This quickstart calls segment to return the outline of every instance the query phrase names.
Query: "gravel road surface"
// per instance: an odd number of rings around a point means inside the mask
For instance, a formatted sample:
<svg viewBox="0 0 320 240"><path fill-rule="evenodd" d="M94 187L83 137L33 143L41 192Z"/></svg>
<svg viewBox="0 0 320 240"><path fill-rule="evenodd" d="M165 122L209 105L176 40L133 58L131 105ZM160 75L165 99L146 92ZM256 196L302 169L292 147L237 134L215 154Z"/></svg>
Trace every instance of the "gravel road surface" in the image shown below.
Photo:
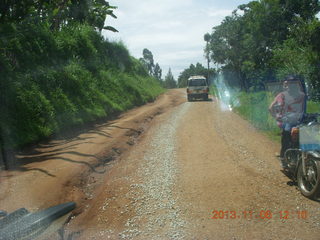
<svg viewBox="0 0 320 240"><path fill-rule="evenodd" d="M20 161L30 160L20 166L30 171L14 170L0 173L2 183L0 205L12 209L24 203L34 209L72 199L78 203L78 208L71 220L64 228L64 239L235 239L320 239L320 215L319 202L309 200L301 195L297 189L281 171L280 165L274 154L279 150L279 144L271 141L235 113L220 107L219 100L186 102L185 89L171 90L152 103L130 111L111 122L101 124L66 141L60 140L35 147L36 151L20 153ZM35 178L41 178L42 182L38 189L26 194L21 189L34 189ZM47 155L46 161L31 161ZM49 186L53 188L49 195L43 195Z"/></svg>

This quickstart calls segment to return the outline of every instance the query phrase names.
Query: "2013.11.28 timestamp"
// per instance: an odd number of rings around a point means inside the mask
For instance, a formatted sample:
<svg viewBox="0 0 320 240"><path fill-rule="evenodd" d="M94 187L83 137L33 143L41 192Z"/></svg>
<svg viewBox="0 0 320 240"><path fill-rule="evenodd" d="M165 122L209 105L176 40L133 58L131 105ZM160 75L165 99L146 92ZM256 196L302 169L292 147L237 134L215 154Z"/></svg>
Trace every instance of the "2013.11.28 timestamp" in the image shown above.
<svg viewBox="0 0 320 240"><path fill-rule="evenodd" d="M254 211L248 210L238 211L230 210L213 210L212 213L211 219L258 219L265 220L277 218L278 219L307 219L308 217L308 212L305 210L292 211L286 210L277 211L265 210Z"/></svg>

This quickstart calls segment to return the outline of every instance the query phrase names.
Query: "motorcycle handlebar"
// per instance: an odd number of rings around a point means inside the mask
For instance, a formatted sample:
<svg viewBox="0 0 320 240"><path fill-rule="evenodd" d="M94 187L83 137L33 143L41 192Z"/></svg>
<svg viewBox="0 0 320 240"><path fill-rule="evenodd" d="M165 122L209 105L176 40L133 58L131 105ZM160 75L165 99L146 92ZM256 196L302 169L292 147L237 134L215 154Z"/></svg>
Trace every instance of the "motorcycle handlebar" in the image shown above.
<svg viewBox="0 0 320 240"><path fill-rule="evenodd" d="M314 121L318 120L317 119L320 115L320 113L308 113L304 114L304 115L302 119L302 123L308 123Z"/></svg>

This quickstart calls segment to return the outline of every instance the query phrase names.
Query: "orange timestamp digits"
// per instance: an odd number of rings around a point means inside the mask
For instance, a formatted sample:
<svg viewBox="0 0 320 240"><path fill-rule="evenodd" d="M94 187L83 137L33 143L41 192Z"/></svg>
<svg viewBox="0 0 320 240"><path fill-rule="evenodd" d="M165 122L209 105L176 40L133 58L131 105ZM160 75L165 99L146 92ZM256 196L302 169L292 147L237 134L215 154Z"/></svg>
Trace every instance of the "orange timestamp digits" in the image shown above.
<svg viewBox="0 0 320 240"><path fill-rule="evenodd" d="M264 210L256 211L246 210L242 211L226 210L213 210L212 213L211 219L257 219L266 220L275 218L280 219L307 219L308 217L308 213L306 210L292 211L284 210L278 211Z"/></svg>

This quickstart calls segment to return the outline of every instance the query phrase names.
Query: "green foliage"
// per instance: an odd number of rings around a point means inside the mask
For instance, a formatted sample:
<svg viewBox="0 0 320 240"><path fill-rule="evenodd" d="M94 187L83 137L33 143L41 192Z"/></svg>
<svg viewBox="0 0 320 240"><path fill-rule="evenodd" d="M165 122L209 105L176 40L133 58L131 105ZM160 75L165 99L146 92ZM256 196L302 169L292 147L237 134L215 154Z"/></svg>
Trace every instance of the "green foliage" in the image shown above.
<svg viewBox="0 0 320 240"><path fill-rule="evenodd" d="M157 80L161 82L162 81L161 76L162 78L162 70L157 62L153 70L153 75Z"/></svg>
<svg viewBox="0 0 320 240"><path fill-rule="evenodd" d="M309 94L311 99L318 100L320 99L320 71L319 67L320 61L320 49L317 49L318 43L314 38L317 36L320 31L320 22L315 19L313 21L305 22L300 20L296 22L296 24L292 29L289 37L283 44L276 47L274 51L274 55L270 62L273 67L278 78L282 78L286 75L292 73L298 74L304 77L309 87Z"/></svg>
<svg viewBox="0 0 320 240"><path fill-rule="evenodd" d="M320 113L320 102L318 102L308 101L307 106L307 112L310 113Z"/></svg>
<svg viewBox="0 0 320 240"><path fill-rule="evenodd" d="M47 136L53 133L53 131L56 127L55 116L55 112L53 107L50 102L46 97L41 91L37 85L31 83L31 85L21 86L17 85L16 90L16 94L15 99L11 99L13 100L14 111L10 111L10 123L9 123L12 127L11 131L13 136L17 142L25 143L32 142L39 140L43 136Z"/></svg>
<svg viewBox="0 0 320 240"><path fill-rule="evenodd" d="M318 0L301 0L297 1L287 0L280 0L280 4L285 8L284 11L284 15L289 16L293 13L299 16L304 20L308 20L313 19L314 15L318 13L320 10L320 5Z"/></svg>
<svg viewBox="0 0 320 240"><path fill-rule="evenodd" d="M237 99L237 105L233 106L233 110L246 119L252 123L256 128L261 130L271 137L273 139L278 140L280 139L279 134L280 132L275 120L269 113L268 108L273 99L273 96L266 92L262 91L261 92L251 93L241 92L236 96L232 97Z"/></svg>
<svg viewBox="0 0 320 240"><path fill-rule="evenodd" d="M187 85L187 81L189 77L195 75L199 75L207 77L208 75L208 69L205 68L202 64L198 63L196 65L192 64L186 69L182 72L180 74L178 78L178 86L181 87L186 87ZM213 78L215 75L215 71L214 69L210 69L209 72L210 78Z"/></svg>
<svg viewBox="0 0 320 240"><path fill-rule="evenodd" d="M144 50L143 48L143 57L139 59L143 66L150 76L152 76L158 80L161 85L163 85L162 76L162 70L159 64L157 62L155 65L153 55L151 51L145 48Z"/></svg>
<svg viewBox="0 0 320 240"><path fill-rule="evenodd" d="M237 104L233 106L233 110L249 121L257 128L263 131L269 135L272 139L279 140L279 134L280 132L278 127L274 118L269 114L268 107L273 100L274 96L268 92L262 91L261 92L251 93L241 92L237 95L233 96L234 99L237 99ZM309 101L307 105L307 113L320 113L320 102L315 102Z"/></svg>
<svg viewBox="0 0 320 240"><path fill-rule="evenodd" d="M143 58L141 58L141 62L144 64L148 71L151 76L153 74L154 62L153 55L151 51L145 48L144 50L143 48Z"/></svg>
<svg viewBox="0 0 320 240"><path fill-rule="evenodd" d="M320 92L320 69L319 71L320 57L319 41L320 33L320 21L314 16L320 11L320 6L319 1L315 0L292 1L290 0L263 0L259 1L253 1L247 4L240 5L231 15L226 17L219 26L214 27L210 37L206 36L207 45L205 49L205 55L210 57L215 63L222 64L222 70L225 72L232 72L234 86L240 86L241 90L247 91L251 90L258 91L262 91L265 82L278 79L288 74L298 74L303 76L310 87L312 98L316 99Z"/></svg>
<svg viewBox="0 0 320 240"><path fill-rule="evenodd" d="M177 86L177 84L175 80L171 71L171 69L170 67L166 76L165 75L164 83L164 87L167 88L176 88Z"/></svg>
<svg viewBox="0 0 320 240"><path fill-rule="evenodd" d="M116 18L113 11L116 7L112 6L106 0L71 0L51 1L37 0L39 1L25 0L16 1L14 0L8 0L1 4L0 11L0 24L5 23L18 23L22 22L26 23L29 21L43 22L42 23L46 22L51 24L51 29L55 29L57 30L64 26L74 23L88 24L101 32L102 29L113 31L118 31L110 26L104 26L105 20L109 16Z"/></svg>
<svg viewBox="0 0 320 240"><path fill-rule="evenodd" d="M252 122L254 126L260 129L265 130L273 130L278 129L274 119L271 116L268 110L268 107L273 99L271 95L263 91L262 92L252 93L246 93L242 92L237 96L235 96L239 101L237 105L232 107L236 112L243 116L251 122Z"/></svg>
<svg viewBox="0 0 320 240"><path fill-rule="evenodd" d="M127 48L121 43L105 41L100 34L87 24L71 24L63 27L58 31L52 32L49 24L41 23L36 24L32 23L28 25L8 24L4 28L0 28L3 34L0 39L0 71L1 75L0 82L0 124L1 134L0 141L7 148L16 147L35 142L56 132L62 131L70 127L99 119L104 118L152 100L164 90L156 79L149 76L140 62L129 55Z"/></svg>
<svg viewBox="0 0 320 240"><path fill-rule="evenodd" d="M309 46L302 46L297 43L294 39L287 39L284 43L274 50L274 55L270 62L274 69L277 75L277 79L283 79L287 74L295 73L304 76L309 76L312 69L310 65L310 59L313 58L312 53Z"/></svg>

